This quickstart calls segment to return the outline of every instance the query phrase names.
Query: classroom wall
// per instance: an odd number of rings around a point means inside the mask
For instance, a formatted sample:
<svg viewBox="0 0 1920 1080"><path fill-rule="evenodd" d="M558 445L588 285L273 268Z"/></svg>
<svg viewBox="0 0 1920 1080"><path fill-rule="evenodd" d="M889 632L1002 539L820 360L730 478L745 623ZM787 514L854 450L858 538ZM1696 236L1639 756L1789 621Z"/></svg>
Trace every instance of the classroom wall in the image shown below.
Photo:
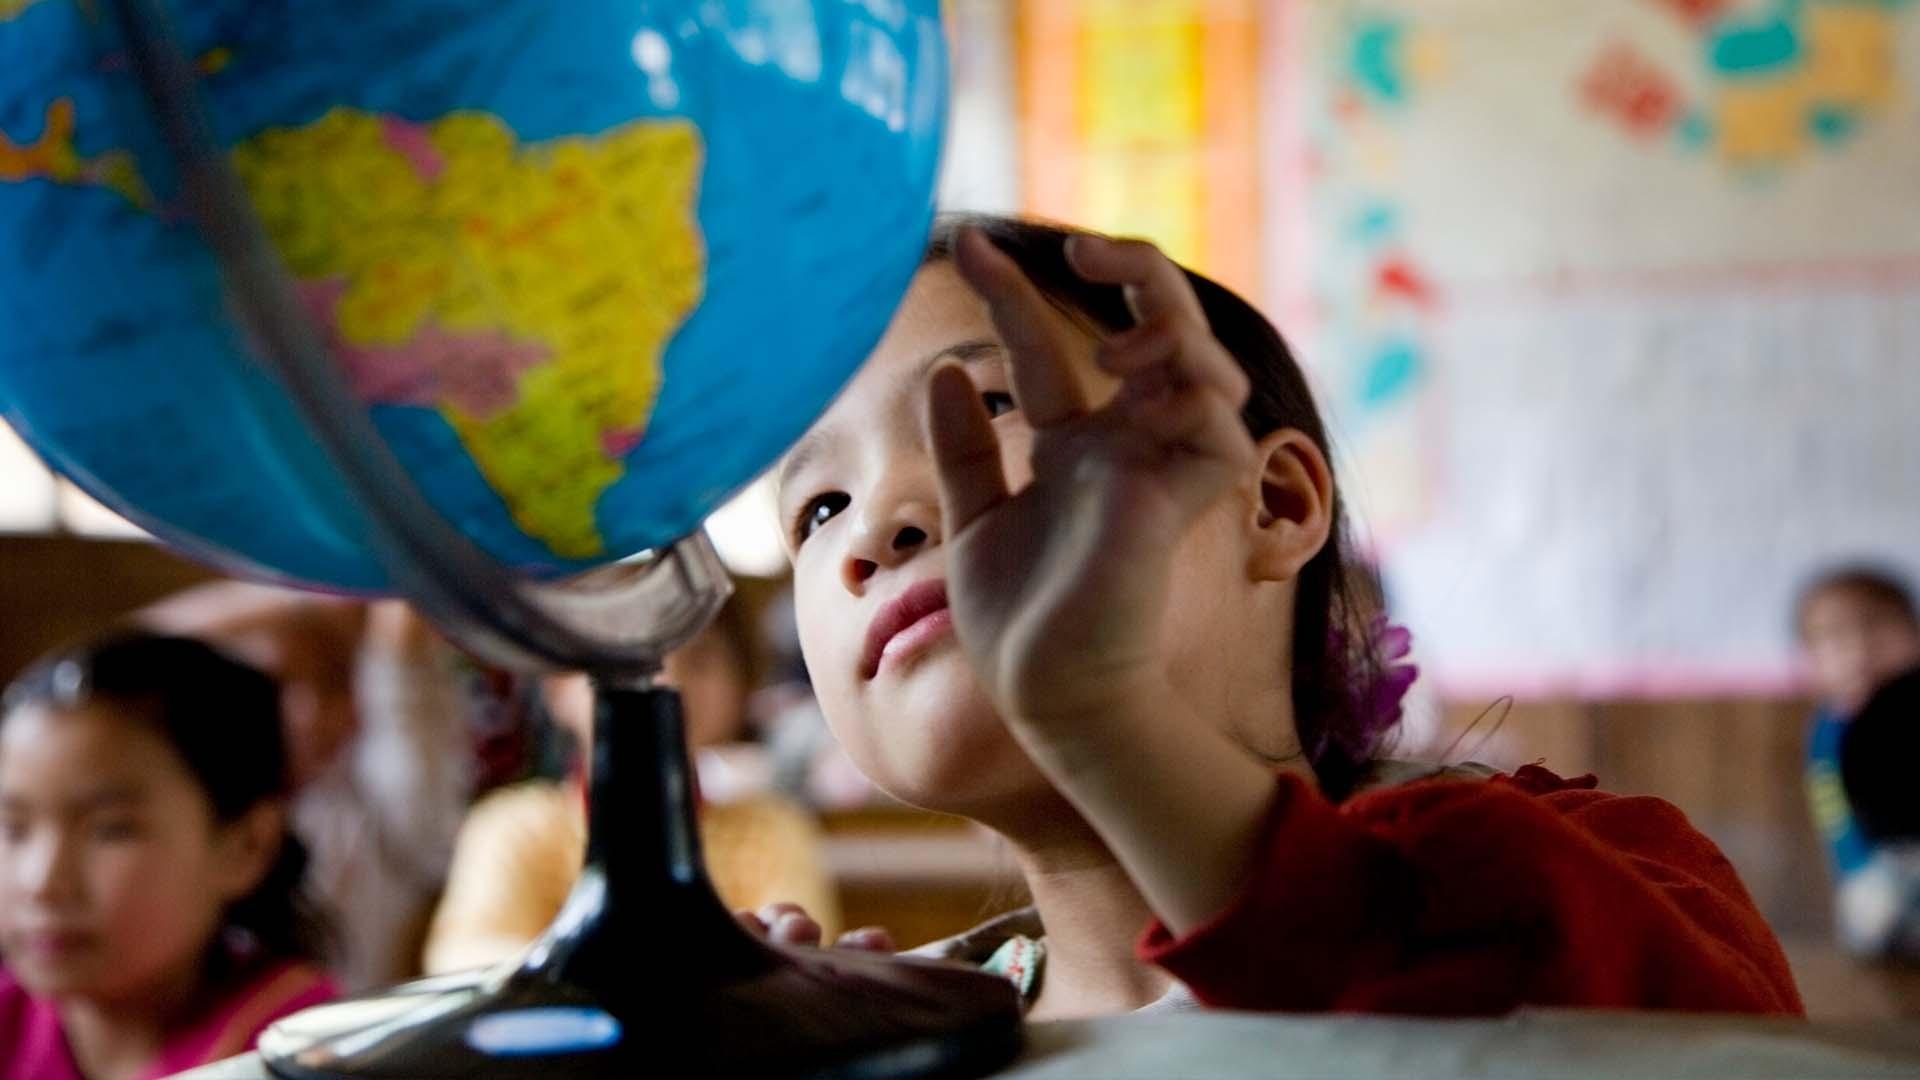
<svg viewBox="0 0 1920 1080"><path fill-rule="evenodd" d="M1831 560L1868 557L1920 574L1920 154L1920 6L1837 0L1648 0L1574 5L1521 0L1294 0L1271 8L1284 25L1270 57L1286 88L1273 107L1276 244L1296 251L1275 309L1305 314L1295 326L1339 439L1347 489L1379 553L1400 613L1424 639L1427 669L1454 695L1593 698L1770 695L1792 690L1790 599L1805 576Z"/></svg>
<svg viewBox="0 0 1920 1080"><path fill-rule="evenodd" d="M92 635L117 617L152 600L215 577L213 572L149 542L56 536L0 535L0 681L9 680L42 652Z"/></svg>

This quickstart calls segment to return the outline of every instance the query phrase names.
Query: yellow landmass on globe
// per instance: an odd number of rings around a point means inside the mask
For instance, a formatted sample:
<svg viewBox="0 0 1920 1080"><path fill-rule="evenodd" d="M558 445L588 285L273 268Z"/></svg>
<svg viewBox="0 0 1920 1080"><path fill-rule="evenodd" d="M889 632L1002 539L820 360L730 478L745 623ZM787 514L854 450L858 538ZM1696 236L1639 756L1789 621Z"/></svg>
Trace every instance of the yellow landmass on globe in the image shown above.
<svg viewBox="0 0 1920 1080"><path fill-rule="evenodd" d="M16 144L0 131L0 182L49 181L62 184L109 188L142 209L152 209L153 200L136 169L132 155L122 150L109 151L91 159L80 156L75 146L75 106L70 99L60 98L48 104L40 138L30 143Z"/></svg>
<svg viewBox="0 0 1920 1080"><path fill-rule="evenodd" d="M0 22L8 21L18 17L27 9L42 1L40 0L0 0Z"/></svg>
<svg viewBox="0 0 1920 1080"><path fill-rule="evenodd" d="M703 153L697 129L683 120L641 120L600 133L525 144L495 116L465 111L423 125L342 107L303 127L269 130L236 147L232 159L269 235L294 274L315 289L308 299L330 313L337 348L388 370L361 371L364 385L402 384L401 396L424 393L442 411L521 529L564 558L589 559L607 552L594 515L599 498L624 472L623 456L641 436L659 393L664 346L704 293L705 255L694 206Z"/></svg>

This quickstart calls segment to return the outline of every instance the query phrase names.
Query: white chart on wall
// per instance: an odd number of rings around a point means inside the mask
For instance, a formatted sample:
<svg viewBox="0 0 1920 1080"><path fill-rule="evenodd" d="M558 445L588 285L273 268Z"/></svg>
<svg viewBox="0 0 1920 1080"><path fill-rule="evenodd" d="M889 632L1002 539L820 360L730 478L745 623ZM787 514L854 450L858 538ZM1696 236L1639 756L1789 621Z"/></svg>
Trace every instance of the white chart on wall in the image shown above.
<svg viewBox="0 0 1920 1080"><path fill-rule="evenodd" d="M1867 557L1920 577L1920 3L1853 0L1625 0L1579 5L1528 0L1299 0L1282 22L1302 134L1273 157L1304 194L1293 214L1278 213L1281 280L1312 283L1308 293L1272 297L1278 310L1313 312L1300 337L1340 438L1350 491L1376 544L1397 609L1420 635L1422 660L1455 695L1675 693L1778 690L1791 676L1788 611L1796 585L1818 565Z"/></svg>

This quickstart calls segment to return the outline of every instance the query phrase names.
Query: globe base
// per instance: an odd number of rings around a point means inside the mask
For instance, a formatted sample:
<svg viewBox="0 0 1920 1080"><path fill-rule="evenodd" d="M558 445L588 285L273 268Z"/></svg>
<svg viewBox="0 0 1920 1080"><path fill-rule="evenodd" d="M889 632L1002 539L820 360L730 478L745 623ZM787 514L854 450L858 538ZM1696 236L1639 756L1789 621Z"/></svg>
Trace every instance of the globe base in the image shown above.
<svg viewBox="0 0 1920 1080"><path fill-rule="evenodd" d="M975 1077L999 1069L1020 1049L1019 1013L1004 979L951 965L840 951L768 951L778 957L766 971L737 981L705 985L639 959L627 977L631 990L625 1002L610 1002L607 995L521 971L497 986L447 986L445 979L402 987L384 996L319 1007L297 1017L261 1045L267 1069L285 1080L439 1080L546 1078L592 1080L649 1076L762 1076L876 1080ZM321 1036L319 1030L345 1022L348 1028Z"/></svg>
<svg viewBox="0 0 1920 1080"><path fill-rule="evenodd" d="M520 960L491 971L416 982L382 993L307 1010L272 1026L259 1042L270 1072L287 1080L488 1080L740 1075L875 1080L980 1076L1012 1060L1021 1043L1021 1006L1010 981L965 966L845 950L776 947L747 932L715 895L702 866L678 695L667 688L598 687L586 859L582 874L554 923Z"/></svg>

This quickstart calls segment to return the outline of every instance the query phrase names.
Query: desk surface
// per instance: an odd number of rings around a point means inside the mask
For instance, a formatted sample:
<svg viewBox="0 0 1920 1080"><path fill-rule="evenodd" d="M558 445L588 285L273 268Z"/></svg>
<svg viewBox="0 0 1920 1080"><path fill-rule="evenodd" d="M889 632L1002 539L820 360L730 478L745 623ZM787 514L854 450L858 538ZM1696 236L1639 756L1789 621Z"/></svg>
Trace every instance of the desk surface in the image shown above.
<svg viewBox="0 0 1920 1080"><path fill-rule="evenodd" d="M1495 1020L1443 1021L1355 1017L1286 1017L1204 1012L1148 1018L1123 1017L1031 1025L1026 1052L1003 1080L1143 1080L1235 1078L1534 1077L1697 1076L1714 1080L1828 1077L1867 1078L1920 1077L1920 1023L1821 1024L1643 1013L1533 1012ZM249 1056L186 1074L187 1080L269 1080L258 1061Z"/></svg>

